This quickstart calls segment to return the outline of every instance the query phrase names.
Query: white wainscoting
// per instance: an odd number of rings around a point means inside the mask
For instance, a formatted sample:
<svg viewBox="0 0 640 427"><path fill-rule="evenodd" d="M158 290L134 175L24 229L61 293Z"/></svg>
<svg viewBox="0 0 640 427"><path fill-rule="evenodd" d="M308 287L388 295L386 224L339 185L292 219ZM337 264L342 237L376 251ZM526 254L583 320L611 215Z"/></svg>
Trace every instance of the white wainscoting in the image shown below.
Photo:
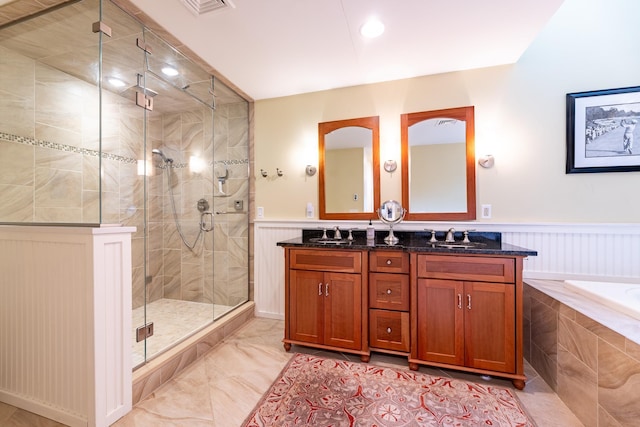
<svg viewBox="0 0 640 427"><path fill-rule="evenodd" d="M107 427L131 410L132 401L131 328L131 234L134 227L98 227L0 226L0 312L3 318L0 328L0 400L70 426Z"/></svg>
<svg viewBox="0 0 640 427"><path fill-rule="evenodd" d="M420 231L426 229L446 230L452 226L458 230L473 229L477 231L501 232L503 242L538 251L538 256L526 258L524 262L524 277L543 279L603 279L615 281L636 281L640 276L640 224L536 224L496 223L486 224L467 222L451 223L414 222L395 225L394 230L411 230ZM277 242L300 236L302 230L339 225L341 229L355 228L364 229L367 225L363 222L334 221L330 222L312 221L271 221L255 220L254 259L256 316L284 319L284 260L283 249L277 246ZM376 224L376 230L388 230L387 226Z"/></svg>

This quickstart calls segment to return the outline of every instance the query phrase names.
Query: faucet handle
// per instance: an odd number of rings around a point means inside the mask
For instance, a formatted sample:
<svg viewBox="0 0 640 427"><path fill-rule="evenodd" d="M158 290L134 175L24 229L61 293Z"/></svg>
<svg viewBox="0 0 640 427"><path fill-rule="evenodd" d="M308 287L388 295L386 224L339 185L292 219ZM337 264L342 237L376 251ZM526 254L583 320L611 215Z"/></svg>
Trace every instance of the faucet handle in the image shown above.
<svg viewBox="0 0 640 427"><path fill-rule="evenodd" d="M436 230L432 229L425 229L425 231L427 231L431 233L431 236L429 240L430 243L434 243L437 242L436 234Z"/></svg>
<svg viewBox="0 0 640 427"><path fill-rule="evenodd" d="M353 241L354 239L352 233L353 229L349 228L351 229L348 229L348 235L347 240L349 241Z"/></svg>
<svg viewBox="0 0 640 427"><path fill-rule="evenodd" d="M474 229L470 229L463 231L464 239L463 238L463 243L470 243L469 237L468 236L469 232L474 231L476 230Z"/></svg>
<svg viewBox="0 0 640 427"><path fill-rule="evenodd" d="M328 239L326 232L326 227L320 227L318 228L322 228L323 232L321 239L326 240Z"/></svg>

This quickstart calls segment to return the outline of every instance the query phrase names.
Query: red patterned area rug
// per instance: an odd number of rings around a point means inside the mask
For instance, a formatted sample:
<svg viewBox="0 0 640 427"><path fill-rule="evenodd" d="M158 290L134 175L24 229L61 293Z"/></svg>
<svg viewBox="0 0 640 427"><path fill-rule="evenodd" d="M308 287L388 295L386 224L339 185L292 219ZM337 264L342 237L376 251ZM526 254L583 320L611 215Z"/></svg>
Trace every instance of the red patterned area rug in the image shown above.
<svg viewBox="0 0 640 427"><path fill-rule="evenodd" d="M536 426L527 416L513 392L508 389L442 377L436 377L407 370L399 370L367 364L328 359L306 354L296 354L284 369L243 424L243 427L272 426L282 427L299 426L330 427L363 426L371 427L428 426Z"/></svg>

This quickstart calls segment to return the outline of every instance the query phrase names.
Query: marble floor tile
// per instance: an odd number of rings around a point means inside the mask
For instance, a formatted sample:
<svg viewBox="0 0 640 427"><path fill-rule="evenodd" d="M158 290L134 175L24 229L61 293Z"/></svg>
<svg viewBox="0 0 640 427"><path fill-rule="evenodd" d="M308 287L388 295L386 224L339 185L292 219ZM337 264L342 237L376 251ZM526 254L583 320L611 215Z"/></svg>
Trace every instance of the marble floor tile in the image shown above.
<svg viewBox="0 0 640 427"><path fill-rule="evenodd" d="M213 318L217 318L230 311L234 307L221 305L164 298L149 303L146 307L142 306L132 310L132 346L133 350L132 361L134 367L144 363L145 353L150 357L157 355L169 348L175 343L210 324ZM146 315L146 323L154 322L154 335L146 339L146 349L144 341L136 342L136 328L145 324Z"/></svg>
<svg viewBox="0 0 640 427"><path fill-rule="evenodd" d="M328 352L294 345L290 353L285 352L281 341L283 337L283 322L278 320L254 318L196 362L135 406L131 412L117 422L111 427L155 427L160 426L201 427L239 427L296 351L358 361L359 356L333 352ZM498 378L483 379L480 375L437 369L421 366L420 371L431 375L446 376L480 382L489 382L514 390L527 412L539 427L580 427L581 423L529 364L525 362L525 371L528 377L525 389L521 391L514 389L510 381ZM408 369L406 358L374 352L371 357L370 363L402 369ZM11 414L3 420L9 405L0 406L0 425L20 426L24 425L61 426L58 424L2 424L11 418Z"/></svg>

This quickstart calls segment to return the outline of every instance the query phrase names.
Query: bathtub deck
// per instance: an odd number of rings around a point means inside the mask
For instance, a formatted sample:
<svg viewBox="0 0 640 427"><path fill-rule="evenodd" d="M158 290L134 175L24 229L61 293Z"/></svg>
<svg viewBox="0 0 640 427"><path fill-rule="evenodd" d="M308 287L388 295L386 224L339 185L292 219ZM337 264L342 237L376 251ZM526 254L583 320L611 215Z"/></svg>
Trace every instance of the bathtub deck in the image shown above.
<svg viewBox="0 0 640 427"><path fill-rule="evenodd" d="M624 313L617 311L612 308L597 302L593 299L576 293L565 287L563 281L531 279L525 279L524 282L530 286L546 294L589 318L594 320L606 327L639 345L640 345L640 321Z"/></svg>

